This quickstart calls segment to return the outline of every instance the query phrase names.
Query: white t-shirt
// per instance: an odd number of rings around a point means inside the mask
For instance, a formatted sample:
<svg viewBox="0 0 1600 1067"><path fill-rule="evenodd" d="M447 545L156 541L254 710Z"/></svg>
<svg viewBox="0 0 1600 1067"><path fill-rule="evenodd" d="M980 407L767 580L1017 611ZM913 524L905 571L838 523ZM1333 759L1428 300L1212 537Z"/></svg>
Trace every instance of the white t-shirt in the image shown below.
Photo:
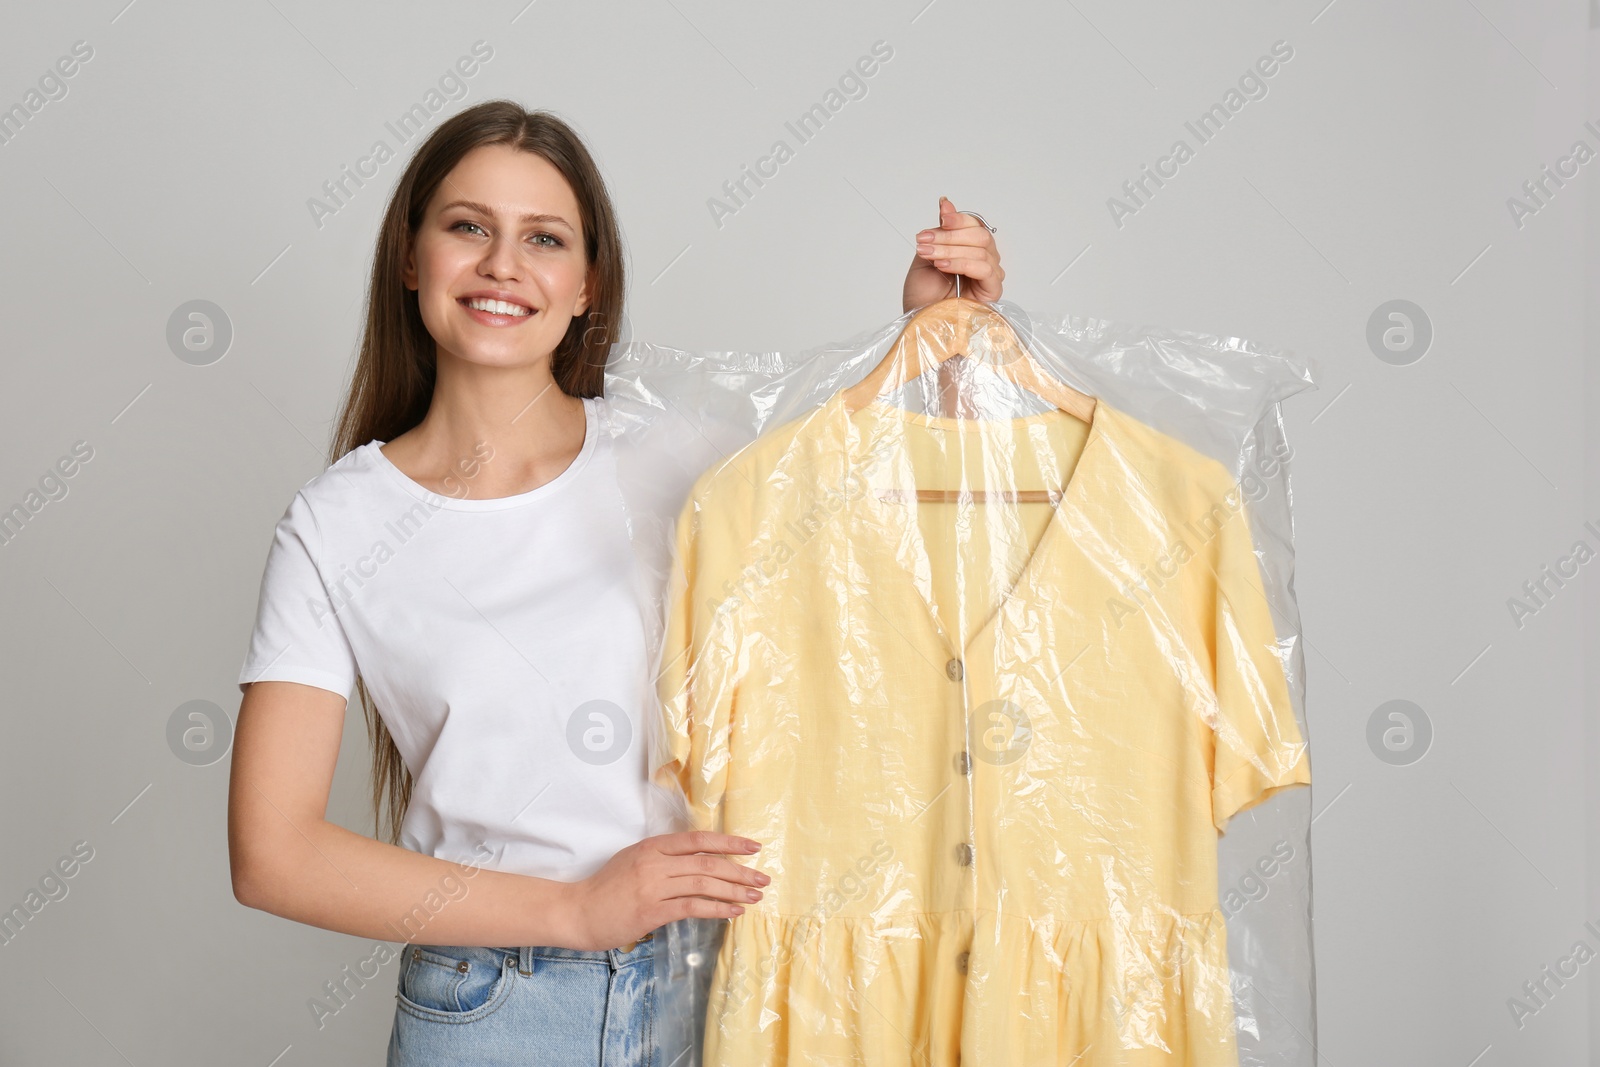
<svg viewBox="0 0 1600 1067"><path fill-rule="evenodd" d="M574 882L591 875L619 850L652 832L642 715L653 714L638 572L618 488L605 398L583 398L587 426L581 452L563 473L529 492L502 498L476 499L435 494L399 471L374 440L349 452L299 489L278 525L264 570L255 627L238 683L288 679L353 698L357 668L415 782L399 843L421 853L487 868Z"/></svg>

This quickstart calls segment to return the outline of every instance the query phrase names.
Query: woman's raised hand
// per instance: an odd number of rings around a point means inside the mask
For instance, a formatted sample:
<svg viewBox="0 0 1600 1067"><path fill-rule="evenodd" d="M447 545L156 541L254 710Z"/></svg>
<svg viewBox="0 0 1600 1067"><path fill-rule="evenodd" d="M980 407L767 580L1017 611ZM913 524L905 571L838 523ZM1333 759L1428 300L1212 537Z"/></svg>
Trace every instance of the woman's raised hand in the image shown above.
<svg viewBox="0 0 1600 1067"><path fill-rule="evenodd" d="M917 234L916 252L903 286L903 312L955 295L955 275L962 276L961 295L984 303L1000 299L1004 275L994 237L988 227L971 215L958 212L948 198L940 197L940 226Z"/></svg>

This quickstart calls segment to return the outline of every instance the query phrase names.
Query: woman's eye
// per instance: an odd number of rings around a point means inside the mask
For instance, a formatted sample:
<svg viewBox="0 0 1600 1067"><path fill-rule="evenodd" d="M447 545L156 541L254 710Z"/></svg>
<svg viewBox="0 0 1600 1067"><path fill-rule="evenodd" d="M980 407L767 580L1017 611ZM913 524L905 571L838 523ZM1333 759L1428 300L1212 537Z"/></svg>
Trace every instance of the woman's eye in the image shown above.
<svg viewBox="0 0 1600 1067"><path fill-rule="evenodd" d="M565 247L564 242L559 237L547 232L540 232L533 235L532 240L541 247L550 248L560 248ZM460 220L451 226L451 232L461 232L463 227L470 227L480 233L485 233L482 227L474 221L468 220Z"/></svg>

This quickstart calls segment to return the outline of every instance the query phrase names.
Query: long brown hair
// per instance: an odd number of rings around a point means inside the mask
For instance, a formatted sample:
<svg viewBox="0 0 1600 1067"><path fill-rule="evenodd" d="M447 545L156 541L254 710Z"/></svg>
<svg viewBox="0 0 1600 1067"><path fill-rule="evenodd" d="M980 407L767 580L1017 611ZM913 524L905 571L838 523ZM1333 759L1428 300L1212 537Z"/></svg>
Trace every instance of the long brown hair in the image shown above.
<svg viewBox="0 0 1600 1067"><path fill-rule="evenodd" d="M609 194L596 164L575 130L551 113L527 110L510 100L492 100L473 106L447 119L421 144L400 177L387 207L377 241L367 293L366 320L358 357L330 448L330 463L373 439L387 442L419 424L430 407L436 376L436 344L421 318L417 292L403 285L402 268L431 197L455 165L471 150L482 145L505 145L541 156L560 171L576 196L590 275L590 300L586 315L576 316L551 356L551 373L558 387L572 397L602 396L605 365L611 342L618 337L624 296L625 274L621 238ZM375 831L396 845L411 795L412 778L362 679L358 675L357 688L372 745L372 794Z"/></svg>

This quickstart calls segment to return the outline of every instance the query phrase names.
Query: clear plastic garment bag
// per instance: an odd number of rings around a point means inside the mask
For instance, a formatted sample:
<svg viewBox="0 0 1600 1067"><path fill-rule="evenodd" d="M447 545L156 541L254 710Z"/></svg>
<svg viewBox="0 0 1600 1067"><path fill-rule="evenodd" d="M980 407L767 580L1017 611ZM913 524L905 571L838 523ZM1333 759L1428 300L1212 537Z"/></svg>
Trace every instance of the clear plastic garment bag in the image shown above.
<svg viewBox="0 0 1600 1067"><path fill-rule="evenodd" d="M773 876L763 899L732 920L675 922L659 952L663 1064L1029 1064L1314 1067L1307 735L1282 400L1312 384L1302 360L1240 340L1084 319L1034 320L1013 304L956 299L934 304L859 337L796 357L619 346L607 371L622 488L641 568L641 603L654 652L659 702L644 734L667 830L706 827L764 842L754 861Z"/></svg>

